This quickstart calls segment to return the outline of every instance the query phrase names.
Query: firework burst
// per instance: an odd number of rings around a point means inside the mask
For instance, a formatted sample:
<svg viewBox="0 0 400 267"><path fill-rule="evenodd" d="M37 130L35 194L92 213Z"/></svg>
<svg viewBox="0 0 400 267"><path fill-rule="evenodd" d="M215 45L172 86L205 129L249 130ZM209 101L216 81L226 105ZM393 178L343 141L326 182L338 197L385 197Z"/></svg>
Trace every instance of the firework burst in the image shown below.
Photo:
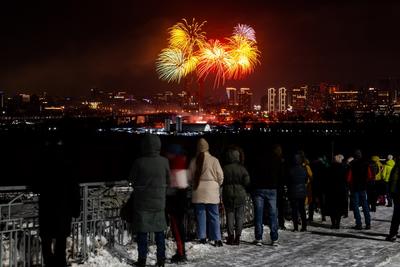
<svg viewBox="0 0 400 267"><path fill-rule="evenodd" d="M250 74L254 71L256 65L260 63L259 59L260 55L257 45L254 29L248 25L244 24L239 24L234 27L233 36L226 38L224 42L217 40L213 40L207 41L206 34L202 29L206 22L199 23L194 18L190 23L185 19L168 29L169 37L169 47L161 51L156 61L156 70L160 79L170 82L179 82L191 73L196 73L199 81L204 81L209 74L215 74L214 87L224 84L227 79L241 79Z"/></svg>
<svg viewBox="0 0 400 267"><path fill-rule="evenodd" d="M227 70L229 79L240 79L250 74L254 71L256 65L260 63L259 60L260 52L257 47L255 42L250 41L250 40L239 35L235 35L228 39L228 48L230 56L230 59L228 63Z"/></svg>
<svg viewBox="0 0 400 267"><path fill-rule="evenodd" d="M184 51L190 55L197 49L201 48L206 41L205 32L202 31L202 28L206 22L198 23L193 17L192 23L188 23L186 19L183 19L183 21L176 24L169 29L170 38L169 39L169 43L171 47L178 48Z"/></svg>
<svg viewBox="0 0 400 267"><path fill-rule="evenodd" d="M239 36L247 39L253 42L256 42L255 31L251 26L244 24L238 24L238 25L234 27L233 35L235 36Z"/></svg>
<svg viewBox="0 0 400 267"><path fill-rule="evenodd" d="M226 47L218 40L211 40L205 44L201 52L199 57L198 72L199 79L204 79L211 73L215 74L214 87L225 83L227 69L227 65L230 60L230 54L226 51Z"/></svg>
<svg viewBox="0 0 400 267"><path fill-rule="evenodd" d="M191 72L195 70L198 60L195 56L190 57L186 57L183 51L179 49L166 48L162 50L157 59L156 64L156 70L159 76L159 78L168 82L175 82L180 83L180 80Z"/></svg>

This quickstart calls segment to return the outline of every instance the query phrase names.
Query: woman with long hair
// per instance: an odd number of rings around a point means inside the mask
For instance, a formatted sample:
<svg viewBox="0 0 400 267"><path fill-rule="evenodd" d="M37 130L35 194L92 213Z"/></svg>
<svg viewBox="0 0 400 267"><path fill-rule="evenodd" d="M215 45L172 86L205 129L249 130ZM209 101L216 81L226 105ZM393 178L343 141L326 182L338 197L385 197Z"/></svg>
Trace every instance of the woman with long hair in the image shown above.
<svg viewBox="0 0 400 267"><path fill-rule="evenodd" d="M201 243L205 244L207 239L207 232L209 235L209 239L213 241L215 246L222 246L219 214L220 192L220 187L223 181L223 171L217 158L216 158L209 153L209 146L207 142L203 137L197 142L197 155L191 162L189 168L189 177L192 182L192 203L194 204L197 221L197 229L198 237Z"/></svg>

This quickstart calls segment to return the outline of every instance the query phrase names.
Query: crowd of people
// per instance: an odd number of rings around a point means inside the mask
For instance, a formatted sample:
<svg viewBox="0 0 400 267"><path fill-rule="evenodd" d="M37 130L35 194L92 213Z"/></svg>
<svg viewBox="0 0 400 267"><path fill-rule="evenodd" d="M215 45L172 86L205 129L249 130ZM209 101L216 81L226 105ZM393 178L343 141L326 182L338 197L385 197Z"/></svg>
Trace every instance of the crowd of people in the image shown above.
<svg viewBox="0 0 400 267"><path fill-rule="evenodd" d="M135 159L129 175L134 190L131 196L130 224L137 241L138 257L135 266L146 266L148 247L149 233L154 233L157 250L157 266L164 266L166 261L165 232L169 227L176 243L176 254L170 259L173 264L187 261L185 245L186 237L185 220L189 206L194 209L198 243L220 247L226 245L240 245L248 195L251 196L254 212L254 245L262 246L264 225L269 225L270 245L276 245L279 239L279 230L286 230L285 220L290 219L293 224L292 231L307 231L307 225L314 220L314 212L320 211L323 221L330 217L332 229L339 229L342 217L347 217L350 209L354 214L355 221L354 230L371 229L371 219L370 212L375 212L377 205L394 206L390 231L385 240L395 241L400 223L400 193L399 168L391 154L383 161L378 156L364 157L361 150L355 150L352 156L346 159L342 154L336 154L330 162L324 154L314 160L309 160L301 149L284 157L284 152L279 144L274 144L255 153L250 160L245 162L245 154L241 147L233 144L226 147L218 159L209 152L210 147L206 139L200 138L197 143L195 156L189 160L187 152L181 144L174 143L162 145L159 136L149 134L143 136L140 146L140 156ZM41 233L43 241L43 255L46 266L65 266L65 247L56 248L61 256L55 256L51 243L54 238L65 240L67 232L62 230L52 232L45 229ZM43 221L49 222L49 218L45 217L46 207L50 205L49 210L54 210L47 198L47 192L40 192L42 204L40 210ZM62 224L68 226L72 217L79 216L79 199L73 210L64 216ZM221 208L225 211L227 230L227 237L225 241L221 232ZM58 143L54 142L47 146L54 152L59 150ZM78 192L69 186L65 186L67 192ZM361 206L364 217L364 228L360 212ZM41 228L49 226L41 221ZM52 226L61 224L52 222ZM48 171L50 176L54 171Z"/></svg>
<svg viewBox="0 0 400 267"><path fill-rule="evenodd" d="M156 135L145 135L142 141L142 156L135 161L130 176L134 189L133 227L138 245L138 255L137 266L146 266L148 232L154 232L157 246L157 266L165 266L165 238L164 233L167 228L168 220L177 248L176 253L171 259L171 263L186 262L184 218L189 201L194 209L197 225L197 239L202 244L211 244L217 247L223 246L220 223L220 210L222 205L225 210L227 229L226 245L239 245L243 224L247 195L251 196L254 209L254 245L263 246L263 224L269 225L270 233L270 244L275 245L279 238L278 229L285 230L285 217L290 217L293 223L293 231L303 231L307 231L307 224L313 221L314 212L318 210L322 215L323 222L330 216L332 229L340 229L341 218L348 216L349 209L353 211L355 220L354 230L371 229L371 219L370 212L376 212L376 205L394 206L393 219L387 241L395 241L400 222L399 170L391 154L382 163L379 156L363 157L361 150L355 150L354 155L345 160L344 155L336 154L331 162L323 155L312 161L308 160L303 150L284 158L281 145L276 144L253 156L251 162L244 163L244 151L236 145L227 146L220 159L210 154L208 142L204 138L198 139L196 156L189 161L183 147L178 144L166 145L165 157L161 155L161 141ZM361 206L364 217L364 228L360 212Z"/></svg>

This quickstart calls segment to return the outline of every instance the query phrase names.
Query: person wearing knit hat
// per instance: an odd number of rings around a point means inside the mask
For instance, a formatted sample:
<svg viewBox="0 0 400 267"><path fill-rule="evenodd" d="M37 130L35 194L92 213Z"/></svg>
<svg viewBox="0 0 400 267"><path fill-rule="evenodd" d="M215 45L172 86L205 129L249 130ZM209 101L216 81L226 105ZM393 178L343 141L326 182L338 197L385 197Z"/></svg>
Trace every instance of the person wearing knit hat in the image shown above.
<svg viewBox="0 0 400 267"><path fill-rule="evenodd" d="M223 172L218 159L213 156L209 153L209 146L207 141L203 138L200 138L197 144L197 156L191 160L189 167L189 179L192 184L192 202L195 207L197 222L197 231L198 237L201 243L205 244L207 236L206 233L209 233L209 238L214 241L214 246L222 246L219 214L220 192L220 187L223 181ZM211 229L205 229L207 224Z"/></svg>

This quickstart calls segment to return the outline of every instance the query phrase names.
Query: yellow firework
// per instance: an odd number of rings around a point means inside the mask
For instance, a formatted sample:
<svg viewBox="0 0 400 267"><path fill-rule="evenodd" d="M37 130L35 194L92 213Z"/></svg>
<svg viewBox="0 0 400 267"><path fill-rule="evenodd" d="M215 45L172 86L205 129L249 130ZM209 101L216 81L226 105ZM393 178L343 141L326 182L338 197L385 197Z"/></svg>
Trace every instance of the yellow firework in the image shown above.
<svg viewBox="0 0 400 267"><path fill-rule="evenodd" d="M260 53L255 42L248 39L243 36L239 35L235 35L228 39L228 49L230 57L227 68L228 68L228 79L240 79L250 74L254 71L256 65L260 63L259 59Z"/></svg>
<svg viewBox="0 0 400 267"><path fill-rule="evenodd" d="M187 57L183 51L179 49L175 48L167 48L162 50L157 59L156 64L156 70L159 76L159 78L168 82L175 82L179 83L182 78L186 76L190 73L195 70L199 59L195 56Z"/></svg>
<svg viewBox="0 0 400 267"><path fill-rule="evenodd" d="M202 31L202 28L206 22L199 23L193 18L191 24L185 19L171 27L169 30L170 37L169 40L170 47L182 49L186 53L190 55L197 49L202 47L206 40L206 33Z"/></svg>
<svg viewBox="0 0 400 267"><path fill-rule="evenodd" d="M211 40L206 43L200 53L199 59L200 59L197 70L198 72L199 79L204 79L211 73L215 74L214 87L221 85L219 84L224 84L226 77L227 65L230 60L230 56L225 47L219 40Z"/></svg>

